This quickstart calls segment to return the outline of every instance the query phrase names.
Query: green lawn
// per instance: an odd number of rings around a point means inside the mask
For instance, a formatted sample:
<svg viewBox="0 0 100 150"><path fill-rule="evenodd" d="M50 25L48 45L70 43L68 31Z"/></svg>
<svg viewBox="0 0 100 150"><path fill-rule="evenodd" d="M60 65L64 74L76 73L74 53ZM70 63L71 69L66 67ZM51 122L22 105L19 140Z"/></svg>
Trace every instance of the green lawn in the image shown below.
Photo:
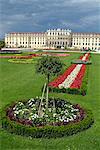
<svg viewBox="0 0 100 150"><path fill-rule="evenodd" d="M92 64L89 69L88 91L86 96L74 95L55 93L49 94L52 96L59 97L70 100L71 102L75 103L79 103L81 106L92 109L94 116L95 122L93 126L87 130L85 131L72 136L54 139L32 139L20 136L14 135L13 133L13 135L1 129L0 136L0 146L1 150L99 150L100 148L100 95L100 55L96 55L92 54ZM0 59L0 109L6 105L7 104L17 100L26 99L37 96L41 95L41 88L45 80L45 77L39 74L35 74L35 71L34 64L15 64L7 62L7 59ZM79 54L75 54L71 53L71 55L67 57L63 57L61 58L66 65L66 67L69 66L72 59L76 59L81 55Z"/></svg>

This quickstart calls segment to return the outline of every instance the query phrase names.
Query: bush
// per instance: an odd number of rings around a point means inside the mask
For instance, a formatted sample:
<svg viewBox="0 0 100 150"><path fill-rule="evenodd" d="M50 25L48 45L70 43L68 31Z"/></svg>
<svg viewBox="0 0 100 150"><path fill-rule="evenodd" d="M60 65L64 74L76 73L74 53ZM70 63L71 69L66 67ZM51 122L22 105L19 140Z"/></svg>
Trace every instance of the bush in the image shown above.
<svg viewBox="0 0 100 150"><path fill-rule="evenodd" d="M28 136L34 138L41 138L41 137L45 138L45 137L49 138L53 138L67 136L72 135L89 128L93 123L94 121L92 112L90 110L86 110L85 108L85 114L86 114L84 119L80 121L72 123L66 124L68 125L53 126L47 125L43 127L34 127L26 125L24 125L15 121L10 120L7 116L6 112L9 107L8 106L6 107L2 110L1 115L2 128L6 129L7 130L11 133L18 134L16 135Z"/></svg>

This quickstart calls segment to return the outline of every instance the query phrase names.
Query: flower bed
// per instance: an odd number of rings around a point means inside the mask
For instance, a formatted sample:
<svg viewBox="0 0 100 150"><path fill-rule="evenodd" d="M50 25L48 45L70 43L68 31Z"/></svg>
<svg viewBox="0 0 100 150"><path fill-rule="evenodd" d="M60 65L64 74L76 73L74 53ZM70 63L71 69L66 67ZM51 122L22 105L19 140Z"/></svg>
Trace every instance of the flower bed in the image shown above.
<svg viewBox="0 0 100 150"><path fill-rule="evenodd" d="M79 59L71 61L72 64L83 64L87 65L91 64L91 61L83 61Z"/></svg>
<svg viewBox="0 0 100 150"><path fill-rule="evenodd" d="M4 58L17 59L29 59L33 57L31 56L15 56L11 55L13 56L0 56L0 58Z"/></svg>
<svg viewBox="0 0 100 150"><path fill-rule="evenodd" d="M70 56L70 54L62 53L52 53L46 52L41 54L43 55L41 56L47 56L45 55L54 56L63 57Z"/></svg>
<svg viewBox="0 0 100 150"><path fill-rule="evenodd" d="M0 54L21 54L22 52L23 51L15 50L0 50Z"/></svg>
<svg viewBox="0 0 100 150"><path fill-rule="evenodd" d="M64 74L59 76L58 78L53 81L54 82L49 83L50 91L58 91L58 93L61 89L61 91L70 93L75 94L83 94L83 91L85 91L84 93L86 94L86 87L85 90L82 88L81 88L82 86L83 78L85 74L86 70L86 65L84 64L72 64L64 73ZM80 57L80 61L87 61L89 58L90 54L88 53L87 53L82 57Z"/></svg>
<svg viewBox="0 0 100 150"><path fill-rule="evenodd" d="M71 135L81 131L88 128L92 125L93 121L93 117L91 111L86 110L82 108L77 104L71 104L71 103L61 99L54 99L51 98L49 99L48 112L45 108L45 100L43 101L42 108L44 113L43 114L41 117L38 116L37 109L39 107L40 99L38 98L33 99L33 98L27 101L15 103L3 109L1 115L2 127L8 130L9 132L27 136L36 137L59 137ZM53 106L55 101L55 110Z"/></svg>
<svg viewBox="0 0 100 150"><path fill-rule="evenodd" d="M9 59L8 62L15 63L24 64L28 64L35 63L35 60L33 59Z"/></svg>

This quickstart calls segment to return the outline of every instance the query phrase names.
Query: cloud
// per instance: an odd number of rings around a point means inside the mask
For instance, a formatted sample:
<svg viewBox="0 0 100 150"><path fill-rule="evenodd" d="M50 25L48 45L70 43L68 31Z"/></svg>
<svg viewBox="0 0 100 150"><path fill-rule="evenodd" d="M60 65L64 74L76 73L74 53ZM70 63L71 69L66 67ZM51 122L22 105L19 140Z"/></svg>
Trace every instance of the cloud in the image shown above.
<svg viewBox="0 0 100 150"><path fill-rule="evenodd" d="M67 28L67 27L75 31L84 31L86 32L91 30L93 32L100 32L99 26L100 24L100 18L99 16L100 12L99 8L100 4L99 0L51 0L4 0L0 0L1 8L1 15L0 17L1 21L0 30L2 33L16 31L24 32L25 31L45 31L49 28Z"/></svg>
<svg viewBox="0 0 100 150"><path fill-rule="evenodd" d="M12 4L19 3L17 4L22 4L25 3L23 4L32 3L38 0L9 0L9 3Z"/></svg>
<svg viewBox="0 0 100 150"><path fill-rule="evenodd" d="M92 15L86 16L80 20L84 27L90 26L94 26L95 24L99 24L100 26L100 20L99 22L100 18L100 15L98 14L96 15Z"/></svg>

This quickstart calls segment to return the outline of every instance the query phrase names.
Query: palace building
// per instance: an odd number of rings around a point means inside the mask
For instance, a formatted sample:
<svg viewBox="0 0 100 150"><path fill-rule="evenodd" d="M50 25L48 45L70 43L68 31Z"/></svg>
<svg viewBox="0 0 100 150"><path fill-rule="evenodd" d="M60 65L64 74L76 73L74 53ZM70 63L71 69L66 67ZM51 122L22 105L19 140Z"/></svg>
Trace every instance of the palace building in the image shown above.
<svg viewBox="0 0 100 150"><path fill-rule="evenodd" d="M23 32L16 32L5 34L5 43L6 47L11 48L29 48L36 49L57 48L70 48L83 49L100 50L100 33L73 33L71 30L67 29L50 29L45 32Z"/></svg>
<svg viewBox="0 0 100 150"><path fill-rule="evenodd" d="M100 33L72 33L72 46L80 49L87 49L96 50L100 50Z"/></svg>

